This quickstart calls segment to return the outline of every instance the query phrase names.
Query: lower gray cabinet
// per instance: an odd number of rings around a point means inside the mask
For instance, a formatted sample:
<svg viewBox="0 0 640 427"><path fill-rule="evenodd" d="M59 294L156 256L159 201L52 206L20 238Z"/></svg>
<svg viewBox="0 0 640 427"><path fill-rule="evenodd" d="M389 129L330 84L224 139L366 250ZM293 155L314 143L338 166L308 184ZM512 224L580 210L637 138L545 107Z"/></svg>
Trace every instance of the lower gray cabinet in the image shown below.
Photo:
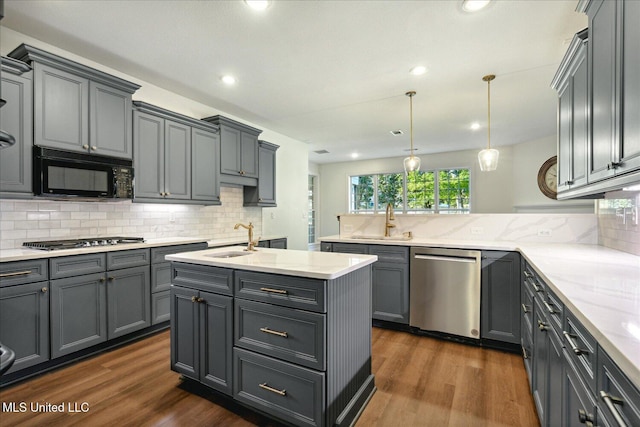
<svg viewBox="0 0 640 427"><path fill-rule="evenodd" d="M52 280L51 285L51 357L58 357L107 341L107 304L106 281L104 272Z"/></svg>
<svg viewBox="0 0 640 427"><path fill-rule="evenodd" d="M399 246L369 245L369 254L378 256L378 261L372 265L372 298L373 308L372 319L387 321L409 325L409 247Z"/></svg>
<svg viewBox="0 0 640 427"><path fill-rule="evenodd" d="M563 349L564 359L562 374L562 419L559 425L573 427L583 427L588 421L592 425L596 425L596 403L589 389L581 377L567 349Z"/></svg>
<svg viewBox="0 0 640 427"><path fill-rule="evenodd" d="M6 373L11 373L49 360L50 355L49 346L49 302L48 281L12 286L0 287L0 342L13 350L16 356L14 364Z"/></svg>
<svg viewBox="0 0 640 427"><path fill-rule="evenodd" d="M277 239L274 239L270 240L269 247L272 248L283 249L287 249L287 238L281 238Z"/></svg>
<svg viewBox="0 0 640 427"><path fill-rule="evenodd" d="M612 427L616 427L624 425L631 426L640 426L640 392L620 370L602 348L598 348L598 366L599 364L597 379L598 419L599 425L607 424ZM609 421L603 423L603 419Z"/></svg>
<svg viewBox="0 0 640 427"><path fill-rule="evenodd" d="M491 251L482 251L481 292L481 337L509 343L520 344L521 340L521 312L520 259L519 253L513 252Z"/></svg>
<svg viewBox="0 0 640 427"><path fill-rule="evenodd" d="M150 286L150 274L148 266L142 266L111 271L107 273L108 340L142 329L151 325Z"/></svg>
<svg viewBox="0 0 640 427"><path fill-rule="evenodd" d="M164 322L170 320L170 290L158 292L151 294L151 322L153 325Z"/></svg>

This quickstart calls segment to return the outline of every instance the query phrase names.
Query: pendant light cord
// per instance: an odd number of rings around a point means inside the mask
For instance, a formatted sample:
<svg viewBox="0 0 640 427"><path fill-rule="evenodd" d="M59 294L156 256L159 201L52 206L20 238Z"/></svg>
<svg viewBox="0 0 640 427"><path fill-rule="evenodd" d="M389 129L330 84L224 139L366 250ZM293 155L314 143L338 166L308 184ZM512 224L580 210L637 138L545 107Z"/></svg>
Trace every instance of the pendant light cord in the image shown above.
<svg viewBox="0 0 640 427"><path fill-rule="evenodd" d="M490 83L494 78L495 80L495 75L487 75L482 78L482 80L487 82L487 93L488 105L487 110L488 124L487 128L488 144L488 149L491 149L490 141L491 135L491 130L490 126L491 114L490 107L491 109L490 87Z"/></svg>
<svg viewBox="0 0 640 427"><path fill-rule="evenodd" d="M414 152L413 143L413 106L412 108L413 103L412 100L413 96L417 93L414 91L410 91L404 94L410 98L410 158L413 158L413 150Z"/></svg>

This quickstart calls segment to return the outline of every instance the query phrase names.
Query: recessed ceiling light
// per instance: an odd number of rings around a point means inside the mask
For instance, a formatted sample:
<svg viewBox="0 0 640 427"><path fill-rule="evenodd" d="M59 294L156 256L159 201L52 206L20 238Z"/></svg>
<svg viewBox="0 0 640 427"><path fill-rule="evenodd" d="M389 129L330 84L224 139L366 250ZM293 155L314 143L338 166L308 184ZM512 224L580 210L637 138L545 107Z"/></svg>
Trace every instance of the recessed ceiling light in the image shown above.
<svg viewBox="0 0 640 427"><path fill-rule="evenodd" d="M237 81L235 77L231 75L225 75L221 77L222 82L226 84L227 85L234 85Z"/></svg>
<svg viewBox="0 0 640 427"><path fill-rule="evenodd" d="M480 10L486 7L490 2L490 0L463 0L462 5L462 9L467 12L475 12Z"/></svg>
<svg viewBox="0 0 640 427"><path fill-rule="evenodd" d="M427 72L427 68L425 66L419 65L420 66L416 66L410 69L410 74L415 75L421 75L426 73Z"/></svg>
<svg viewBox="0 0 640 427"><path fill-rule="evenodd" d="M480 129L480 124L477 122L473 122L475 123L472 123L470 127L472 130L476 130Z"/></svg>
<svg viewBox="0 0 640 427"><path fill-rule="evenodd" d="M245 0L245 3L251 8L255 10L260 11L266 10L269 6L270 1L266 0Z"/></svg>
<svg viewBox="0 0 640 427"><path fill-rule="evenodd" d="M354 152L354 153L351 154L351 158L355 158L354 159L359 157L359 154Z"/></svg>

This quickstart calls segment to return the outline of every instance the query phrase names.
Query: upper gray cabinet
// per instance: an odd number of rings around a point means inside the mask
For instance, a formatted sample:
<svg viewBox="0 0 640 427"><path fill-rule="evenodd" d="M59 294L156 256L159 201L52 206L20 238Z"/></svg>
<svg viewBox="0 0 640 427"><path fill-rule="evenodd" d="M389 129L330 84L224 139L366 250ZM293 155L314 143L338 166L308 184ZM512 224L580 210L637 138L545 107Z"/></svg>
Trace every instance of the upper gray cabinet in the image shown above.
<svg viewBox="0 0 640 427"><path fill-rule="evenodd" d="M219 173L217 169L219 154L219 140L216 127L204 122L191 118L142 102L136 101L133 116L134 126L134 167L136 175L136 184L134 188L134 202L167 202L201 204L220 204L219 189Z"/></svg>
<svg viewBox="0 0 640 427"><path fill-rule="evenodd" d="M2 98L7 102L0 110L0 128L15 138L15 144L9 147L5 147L0 154L0 194L10 197L32 197L32 167L31 150L33 143L32 129L33 125L32 112L32 75L31 68L23 62L9 58L1 57L2 73L1 88Z"/></svg>
<svg viewBox="0 0 640 427"><path fill-rule="evenodd" d="M38 145L78 152L85 152L115 157L131 159L133 151L132 144L131 95L141 86L27 45L23 44L10 53L10 57L29 63L33 68L33 95L34 143Z"/></svg>
<svg viewBox="0 0 640 427"><path fill-rule="evenodd" d="M587 42L588 30L583 30L574 36L573 40L551 85L558 93L558 199L567 197L563 194L587 184L588 122L588 99L587 62Z"/></svg>
<svg viewBox="0 0 640 427"><path fill-rule="evenodd" d="M576 160L567 159L570 151L564 143L559 142L559 198L588 197L601 197L602 193L616 190L640 182L640 105L637 101L640 97L640 50L637 45L640 38L640 2L617 0L580 0L576 10L586 13L589 18L587 60L587 170L586 185L579 187L578 180L562 172L570 164L576 167ZM562 125L567 122L569 92L562 98L567 89L554 78L554 86L560 94L559 115L559 140L575 142L583 128L581 123L571 124L572 132ZM582 100L576 100L576 94L581 95L580 81L574 81L572 98L574 105ZM583 79L583 71L576 65L574 79ZM566 56L559 73L568 62ZM579 114L575 120L583 119ZM573 43L569 49L576 48Z"/></svg>
<svg viewBox="0 0 640 427"><path fill-rule="evenodd" d="M258 181L257 186L244 186L244 206L275 207L276 206L276 152L279 146L265 141L258 141Z"/></svg>
<svg viewBox="0 0 640 427"><path fill-rule="evenodd" d="M219 115L208 117L202 120L214 124L220 128L220 140L221 148L220 165L221 181L226 183L243 185L256 186L258 175L258 136L262 131L244 124Z"/></svg>

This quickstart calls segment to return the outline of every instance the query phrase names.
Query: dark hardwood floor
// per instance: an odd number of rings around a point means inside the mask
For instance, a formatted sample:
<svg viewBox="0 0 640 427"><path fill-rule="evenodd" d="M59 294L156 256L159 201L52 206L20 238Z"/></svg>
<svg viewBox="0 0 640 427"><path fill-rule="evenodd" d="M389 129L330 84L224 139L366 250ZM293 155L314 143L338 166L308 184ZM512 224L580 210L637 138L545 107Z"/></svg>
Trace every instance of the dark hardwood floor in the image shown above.
<svg viewBox="0 0 640 427"><path fill-rule="evenodd" d="M0 426L253 426L273 426L277 424L202 389L183 384L178 374L170 370L169 332L165 331L151 337L0 390ZM539 425L521 357L512 354L377 328L373 328L373 368L378 389L355 426L515 426L522 427ZM31 404L64 405L64 412L31 412ZM27 410L23 412L9 412L7 404L15 401L17 411L23 402Z"/></svg>

